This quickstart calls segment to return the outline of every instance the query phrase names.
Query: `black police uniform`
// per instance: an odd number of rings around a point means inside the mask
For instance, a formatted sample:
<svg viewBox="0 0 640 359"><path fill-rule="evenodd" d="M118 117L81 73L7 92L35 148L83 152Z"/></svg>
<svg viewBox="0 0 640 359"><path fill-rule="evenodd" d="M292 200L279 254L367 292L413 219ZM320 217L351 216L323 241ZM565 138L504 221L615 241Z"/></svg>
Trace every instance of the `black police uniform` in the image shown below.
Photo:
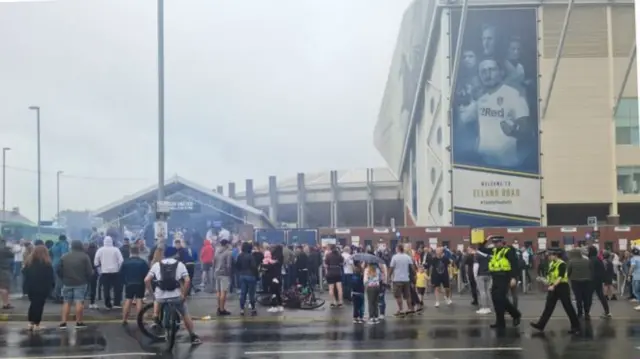
<svg viewBox="0 0 640 359"><path fill-rule="evenodd" d="M492 279L491 295L495 312L496 322L490 327L500 329L506 327L505 318L505 312L509 313L513 319L513 325L516 326L520 325L521 314L508 298L510 290L510 283L511 279L517 280L518 273L517 272L518 268L517 257L515 251L511 246L506 246L496 247L492 249L479 249L484 253L492 255L489 261L489 269Z"/></svg>
<svg viewBox="0 0 640 359"><path fill-rule="evenodd" d="M565 262L559 258L562 250L552 249L549 252L558 256L558 258L550 262L547 273L547 282L551 285L560 279L560 283L554 287L554 291L548 291L543 312L539 320L530 324L535 329L542 331L545 327L553 313L558 301L560 301L571 324L571 329L568 333L576 334L580 332L580 325L576 311L571 301L571 293L568 279L567 266Z"/></svg>

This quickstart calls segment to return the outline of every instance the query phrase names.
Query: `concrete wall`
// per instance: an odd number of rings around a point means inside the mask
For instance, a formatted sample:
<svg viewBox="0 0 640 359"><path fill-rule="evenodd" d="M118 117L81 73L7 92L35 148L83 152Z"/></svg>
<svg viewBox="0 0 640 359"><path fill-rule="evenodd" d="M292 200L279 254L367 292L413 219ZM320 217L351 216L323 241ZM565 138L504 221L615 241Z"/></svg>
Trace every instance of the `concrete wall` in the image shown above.
<svg viewBox="0 0 640 359"><path fill-rule="evenodd" d="M615 131L613 119L613 110L628 62L628 55L634 40L634 10L632 5L585 5L575 6L572 13L562 56L550 99L545 99L555 61L566 6L550 5L542 7L540 29L541 39L540 84L542 101L549 101L546 116L542 121L543 183L545 203L610 203L615 202L617 188L615 172L616 164L631 165L640 165L640 148L628 146L615 146ZM635 65L622 97L638 97Z"/></svg>

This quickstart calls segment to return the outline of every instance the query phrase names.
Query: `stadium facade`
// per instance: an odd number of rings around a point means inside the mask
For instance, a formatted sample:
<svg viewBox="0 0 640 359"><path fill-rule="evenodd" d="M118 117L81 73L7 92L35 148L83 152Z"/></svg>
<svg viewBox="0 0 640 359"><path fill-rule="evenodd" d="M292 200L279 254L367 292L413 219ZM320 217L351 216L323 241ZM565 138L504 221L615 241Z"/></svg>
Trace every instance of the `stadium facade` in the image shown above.
<svg viewBox="0 0 640 359"><path fill-rule="evenodd" d="M299 173L295 176L280 178L270 175L266 186L254 186L254 181L250 179L246 180L244 192L236 192L236 183L228 183L227 196L263 211L274 224L290 228L349 227L388 227L404 225L403 200L402 186L397 177L387 168L368 168L366 169L337 170L309 173ZM223 186L218 186L218 192L223 193Z"/></svg>
<svg viewBox="0 0 640 359"><path fill-rule="evenodd" d="M599 223L630 224L640 219L640 133L638 109L634 5L630 0L519 1L493 0L415 0L407 10L403 19L374 136L375 145L402 183L407 222L425 226L502 226L573 225L586 224L588 217L595 217Z"/></svg>

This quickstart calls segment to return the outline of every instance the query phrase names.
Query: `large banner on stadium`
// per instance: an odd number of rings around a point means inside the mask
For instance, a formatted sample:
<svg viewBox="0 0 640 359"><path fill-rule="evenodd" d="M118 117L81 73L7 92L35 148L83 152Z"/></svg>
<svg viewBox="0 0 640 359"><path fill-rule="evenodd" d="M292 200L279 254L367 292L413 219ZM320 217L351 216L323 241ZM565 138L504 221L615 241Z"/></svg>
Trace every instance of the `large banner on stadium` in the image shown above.
<svg viewBox="0 0 640 359"><path fill-rule="evenodd" d="M451 90L453 95L451 144L452 154L452 188L453 220L455 225L486 226L516 226L539 225L541 217L541 198L538 99L538 41L536 8L486 8L468 10L463 36L458 34L461 17L461 10L452 10L450 31L452 64L456 63L453 55L459 37L462 42L461 57L453 71L457 72L456 88Z"/></svg>

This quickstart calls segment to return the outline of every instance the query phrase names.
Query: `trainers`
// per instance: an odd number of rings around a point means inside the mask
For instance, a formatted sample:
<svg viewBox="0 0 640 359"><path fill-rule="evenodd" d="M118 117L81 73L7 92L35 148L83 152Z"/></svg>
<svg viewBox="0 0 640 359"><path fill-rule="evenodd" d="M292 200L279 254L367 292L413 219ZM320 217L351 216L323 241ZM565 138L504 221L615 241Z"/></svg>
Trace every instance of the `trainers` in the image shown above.
<svg viewBox="0 0 640 359"><path fill-rule="evenodd" d="M440 304L439 301L436 301L434 306L435 308L439 308Z"/></svg>
<svg viewBox="0 0 640 359"><path fill-rule="evenodd" d="M197 345L202 344L202 342L200 338L196 334L192 334L191 337L191 344L193 345Z"/></svg>
<svg viewBox="0 0 640 359"><path fill-rule="evenodd" d="M277 308L277 312L283 312L284 310L283 306L278 306Z"/></svg>
<svg viewBox="0 0 640 359"><path fill-rule="evenodd" d="M76 329L83 329L87 327L85 323L81 322L77 322L76 325ZM126 322L127 321L123 322L126 323Z"/></svg>
<svg viewBox="0 0 640 359"><path fill-rule="evenodd" d="M278 309L275 307L270 307L267 311L267 312L272 313L278 312Z"/></svg>
<svg viewBox="0 0 640 359"><path fill-rule="evenodd" d="M67 323L61 323L58 328L61 330L66 330L67 328Z"/></svg>
<svg viewBox="0 0 640 359"><path fill-rule="evenodd" d="M447 305L451 305L452 303L452 302L451 298L446 298L446 303Z"/></svg>
<svg viewBox="0 0 640 359"><path fill-rule="evenodd" d="M353 321L354 324L359 324L360 322L361 321L357 318L354 318Z"/></svg>
<svg viewBox="0 0 640 359"><path fill-rule="evenodd" d="M241 309L239 313L240 316L244 316L245 312L244 309Z"/></svg>

